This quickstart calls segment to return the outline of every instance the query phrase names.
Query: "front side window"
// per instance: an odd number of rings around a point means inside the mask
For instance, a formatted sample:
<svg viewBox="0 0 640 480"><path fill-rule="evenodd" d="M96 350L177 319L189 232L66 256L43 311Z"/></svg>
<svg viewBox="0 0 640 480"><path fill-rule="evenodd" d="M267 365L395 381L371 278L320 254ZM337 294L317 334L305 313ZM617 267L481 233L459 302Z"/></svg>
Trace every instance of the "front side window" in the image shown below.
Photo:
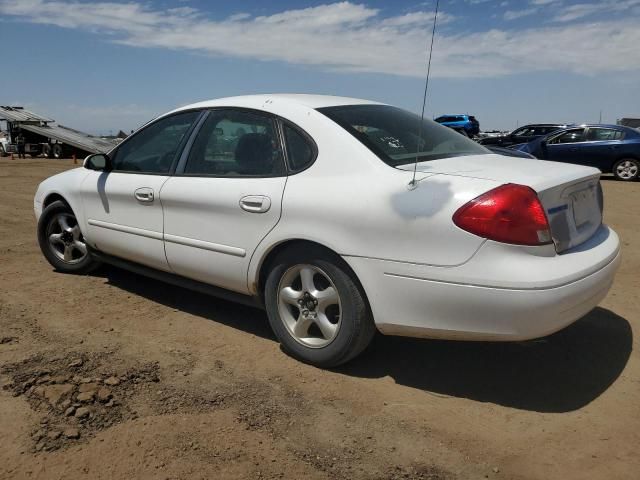
<svg viewBox="0 0 640 480"><path fill-rule="evenodd" d="M579 129L575 129L569 130L549 140L548 144L562 144L582 142L584 141L584 127Z"/></svg>
<svg viewBox="0 0 640 480"><path fill-rule="evenodd" d="M588 134L588 141L605 141L620 140L624 138L624 133L618 130L613 129L601 128L590 128Z"/></svg>
<svg viewBox="0 0 640 480"><path fill-rule="evenodd" d="M191 126L201 113L197 111L191 111L177 114L161 119L138 132L119 147L112 159L113 170L118 171L142 173L168 173L178 152L180 145Z"/></svg>
<svg viewBox="0 0 640 480"><path fill-rule="evenodd" d="M492 153L484 147L453 130L426 119L421 123L420 116L396 107L384 105L350 105L348 106L326 107L318 110L347 130L387 164L394 167L420 161L427 161L445 158Z"/></svg>
<svg viewBox="0 0 640 480"><path fill-rule="evenodd" d="M192 175L233 176L274 176L283 175L285 171L281 148L273 119L267 116L255 114L251 112L236 110L215 110L210 112L208 117L202 126L191 148L184 173Z"/></svg>

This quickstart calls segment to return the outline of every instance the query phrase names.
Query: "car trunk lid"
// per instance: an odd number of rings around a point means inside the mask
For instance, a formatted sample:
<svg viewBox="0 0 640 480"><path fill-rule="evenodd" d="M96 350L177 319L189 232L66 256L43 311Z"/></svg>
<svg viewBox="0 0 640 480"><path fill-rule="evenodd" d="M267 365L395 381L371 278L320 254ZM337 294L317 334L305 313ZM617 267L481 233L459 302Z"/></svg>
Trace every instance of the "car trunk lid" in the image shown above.
<svg viewBox="0 0 640 480"><path fill-rule="evenodd" d="M478 178L496 181L501 184L514 183L529 186L535 190L547 214L553 239L558 253L568 250L588 240L596 231L602 223L603 200L601 187L599 182L600 174L599 170L589 167L538 160L507 157L499 155L480 155L450 158L418 163L416 172L435 175L444 174ZM412 170L414 165L405 165L399 168Z"/></svg>

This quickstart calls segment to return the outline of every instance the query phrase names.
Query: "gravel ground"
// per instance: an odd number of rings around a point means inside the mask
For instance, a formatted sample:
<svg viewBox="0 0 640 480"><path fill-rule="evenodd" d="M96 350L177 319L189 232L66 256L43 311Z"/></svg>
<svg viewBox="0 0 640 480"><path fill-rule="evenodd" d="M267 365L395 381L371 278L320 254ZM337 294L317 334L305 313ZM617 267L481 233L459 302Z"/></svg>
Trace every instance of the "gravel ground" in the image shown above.
<svg viewBox="0 0 640 480"><path fill-rule="evenodd" d="M420 479L633 479L640 473L640 358L633 332L639 332L640 247L640 183L626 184L604 179L606 220L623 238L624 261L613 288L601 306L566 330L539 341L513 344L464 343L407 339L378 336L365 354L347 366L326 372L289 359L280 350L261 311L207 297L108 267L86 277L56 274L41 256L36 242L32 198L39 180L74 166L71 161L1 159L0 165L0 478L183 479L201 478Z"/></svg>

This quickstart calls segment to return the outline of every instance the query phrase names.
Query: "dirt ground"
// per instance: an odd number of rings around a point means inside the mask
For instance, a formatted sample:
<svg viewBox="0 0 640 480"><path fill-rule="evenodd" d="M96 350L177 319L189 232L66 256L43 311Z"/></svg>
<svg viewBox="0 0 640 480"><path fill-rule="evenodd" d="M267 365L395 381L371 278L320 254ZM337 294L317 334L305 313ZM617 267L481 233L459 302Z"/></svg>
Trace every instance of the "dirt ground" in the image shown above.
<svg viewBox="0 0 640 480"><path fill-rule="evenodd" d="M369 350L349 365L327 372L292 360L281 352L262 311L218 300L106 266L93 275L80 277L56 273L43 258L36 243L32 200L37 184L44 178L73 166L71 161L0 159L0 478L183 479L280 479L640 479L640 356L637 349L640 326L640 185L604 180L606 220L622 236L624 260L611 293L597 309L567 329L543 340L514 344L468 343L419 340L378 336Z"/></svg>

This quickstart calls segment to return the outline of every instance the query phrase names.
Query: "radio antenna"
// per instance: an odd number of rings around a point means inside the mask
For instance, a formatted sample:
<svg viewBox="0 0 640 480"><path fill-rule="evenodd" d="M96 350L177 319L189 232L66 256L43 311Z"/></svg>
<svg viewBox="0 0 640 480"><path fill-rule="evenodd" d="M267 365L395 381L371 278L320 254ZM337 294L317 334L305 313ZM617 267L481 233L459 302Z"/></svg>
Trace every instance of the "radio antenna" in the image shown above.
<svg viewBox="0 0 640 480"><path fill-rule="evenodd" d="M418 141L416 149L416 156L415 160L412 180L409 184L409 188L413 189L417 187L416 178L416 173L422 138L422 133L428 89L432 56L438 12L439 10L439 0L436 0L436 4L434 16L432 34L430 44L428 59L427 72L424 91L421 116L418 134Z"/></svg>

